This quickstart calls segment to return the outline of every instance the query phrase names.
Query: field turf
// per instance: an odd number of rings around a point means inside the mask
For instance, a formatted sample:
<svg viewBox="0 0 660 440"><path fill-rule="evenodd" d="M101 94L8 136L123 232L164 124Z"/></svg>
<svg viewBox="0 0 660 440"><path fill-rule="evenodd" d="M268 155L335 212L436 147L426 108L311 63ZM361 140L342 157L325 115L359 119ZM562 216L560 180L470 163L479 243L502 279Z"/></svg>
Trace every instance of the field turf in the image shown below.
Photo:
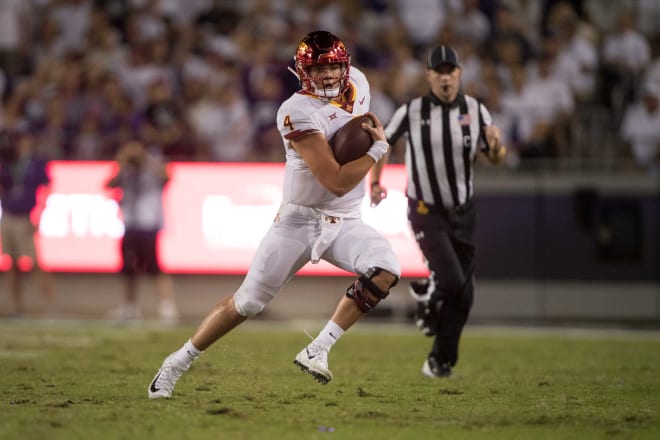
<svg viewBox="0 0 660 440"><path fill-rule="evenodd" d="M165 356L183 343L195 328L188 326L162 327L152 324L121 326L98 322L38 321L0 321L0 439L270 439L660 439L660 332L468 327L461 346L461 358L452 378L432 380L421 375L420 369L431 342L410 326L361 323L349 331L330 353L330 367L336 377L329 385L322 386L292 365L296 353L309 342L303 328L316 335L322 322L292 323L248 322L205 352L181 378L171 399L150 401L146 388Z"/></svg>

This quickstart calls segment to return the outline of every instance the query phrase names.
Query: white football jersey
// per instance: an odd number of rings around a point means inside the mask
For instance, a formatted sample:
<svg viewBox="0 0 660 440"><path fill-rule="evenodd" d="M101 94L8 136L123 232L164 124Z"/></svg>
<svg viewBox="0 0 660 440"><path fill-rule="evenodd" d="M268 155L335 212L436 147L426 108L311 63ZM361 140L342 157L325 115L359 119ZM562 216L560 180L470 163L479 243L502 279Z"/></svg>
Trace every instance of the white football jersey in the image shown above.
<svg viewBox="0 0 660 440"><path fill-rule="evenodd" d="M295 93L280 106L277 115L277 125L283 140L286 155L285 174L283 189L283 201L327 211L354 215L359 212L362 200L365 194L365 183L361 183L342 197L338 197L321 185L298 153L291 147L289 141L311 133L322 132L329 141L336 131L352 118L368 112L371 98L368 82L364 74L355 67L350 66L350 86L352 97L348 102L342 103L327 99L322 99L301 90Z"/></svg>

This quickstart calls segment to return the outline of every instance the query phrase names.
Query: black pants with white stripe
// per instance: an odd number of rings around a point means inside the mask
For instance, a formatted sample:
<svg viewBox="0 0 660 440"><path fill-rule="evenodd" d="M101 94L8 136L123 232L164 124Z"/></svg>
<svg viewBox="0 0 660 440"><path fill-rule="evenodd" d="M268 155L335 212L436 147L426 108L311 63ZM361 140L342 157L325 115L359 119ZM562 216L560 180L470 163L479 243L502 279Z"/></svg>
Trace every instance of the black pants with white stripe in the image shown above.
<svg viewBox="0 0 660 440"><path fill-rule="evenodd" d="M469 316L474 296L474 277L475 251L474 238L477 216L475 206L471 203L456 211L450 211L431 207L428 212L418 211L412 202L409 208L408 219L431 273L433 290L430 303L438 305L430 308L436 312L436 332L432 349L430 355L436 358L440 364L447 363L454 367L458 359L458 347L463 328Z"/></svg>

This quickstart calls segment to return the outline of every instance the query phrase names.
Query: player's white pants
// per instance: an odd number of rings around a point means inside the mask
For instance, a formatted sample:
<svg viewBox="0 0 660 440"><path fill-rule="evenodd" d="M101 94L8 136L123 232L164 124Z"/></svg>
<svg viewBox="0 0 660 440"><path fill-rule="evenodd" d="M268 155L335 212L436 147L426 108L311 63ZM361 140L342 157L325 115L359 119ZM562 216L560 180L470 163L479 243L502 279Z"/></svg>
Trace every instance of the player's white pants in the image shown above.
<svg viewBox="0 0 660 440"><path fill-rule="evenodd" d="M271 301L284 285L310 260L312 248L321 233L322 213L317 210L297 205L288 204L280 210L276 219L260 243L245 279L234 296L236 306L239 313L245 316L253 316L261 312L267 303ZM343 219L337 236L322 254L321 258L338 267L351 272L362 275L371 267L379 267L399 277L401 272L400 265L388 241L379 233L360 219Z"/></svg>

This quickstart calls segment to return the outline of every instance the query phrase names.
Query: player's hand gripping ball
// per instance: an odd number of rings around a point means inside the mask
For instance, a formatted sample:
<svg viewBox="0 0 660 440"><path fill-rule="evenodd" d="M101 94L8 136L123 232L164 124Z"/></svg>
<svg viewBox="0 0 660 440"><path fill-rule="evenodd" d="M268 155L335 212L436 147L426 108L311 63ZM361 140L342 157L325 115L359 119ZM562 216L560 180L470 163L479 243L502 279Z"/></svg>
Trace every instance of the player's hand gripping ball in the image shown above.
<svg viewBox="0 0 660 440"><path fill-rule="evenodd" d="M364 155L370 148L373 142L370 134L361 126L364 121L374 127L374 121L368 115L362 115L353 118L337 131L334 136L330 139L329 143L333 150L337 162L341 165L354 160Z"/></svg>

